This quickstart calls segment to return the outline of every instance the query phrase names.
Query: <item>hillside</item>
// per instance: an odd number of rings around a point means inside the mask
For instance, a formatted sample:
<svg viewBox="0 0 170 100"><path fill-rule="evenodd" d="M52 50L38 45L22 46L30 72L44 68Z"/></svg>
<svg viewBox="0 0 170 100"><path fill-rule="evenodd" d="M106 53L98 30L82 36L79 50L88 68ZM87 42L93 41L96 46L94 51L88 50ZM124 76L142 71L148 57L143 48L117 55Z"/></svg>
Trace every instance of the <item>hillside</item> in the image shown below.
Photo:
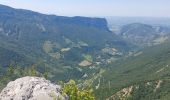
<svg viewBox="0 0 170 100"><path fill-rule="evenodd" d="M126 99L131 100L156 100L154 99L163 100L168 100L170 94L169 93L169 89L166 87L169 87L169 73L170 67L169 69L170 61L170 46L170 42L144 49L131 56L127 57L116 63L111 64L107 71L104 72L100 78L98 78L100 81L100 86L96 91L97 96L102 99L105 98L110 98L108 97L114 98L113 100L118 97L119 99L122 98L126 97ZM104 93L101 91L105 91ZM113 95L112 97L110 96Z"/></svg>
<svg viewBox="0 0 170 100"><path fill-rule="evenodd" d="M146 46L150 46L159 44L163 43L169 39L170 28L169 28L165 26L155 26L139 23L131 23L133 24L128 24L121 27L119 34L122 37L128 41L135 44L136 45L141 47Z"/></svg>
<svg viewBox="0 0 170 100"><path fill-rule="evenodd" d="M2 5L0 5L0 54L3 54L0 57L0 65L3 67L7 67L9 64L14 62L25 67L37 63L41 63L37 68L41 70L44 67L49 70L51 74L50 77L53 78L67 79L72 78L80 78L86 73L81 70L89 68L91 66L96 66L96 62L103 64L107 61L114 57L116 59L122 57L127 51L131 49L131 46L126 43L123 39L111 32L108 28L106 19L102 18L74 17L68 17L52 15L47 15L27 10L20 9L16 9ZM61 77L54 77L59 76Z"/></svg>

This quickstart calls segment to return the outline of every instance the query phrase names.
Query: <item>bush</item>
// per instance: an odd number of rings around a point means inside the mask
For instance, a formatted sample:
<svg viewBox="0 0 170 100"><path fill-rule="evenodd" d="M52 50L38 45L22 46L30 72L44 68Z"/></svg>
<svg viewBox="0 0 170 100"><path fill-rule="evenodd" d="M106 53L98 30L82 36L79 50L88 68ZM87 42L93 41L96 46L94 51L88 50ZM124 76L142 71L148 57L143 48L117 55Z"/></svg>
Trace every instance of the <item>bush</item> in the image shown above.
<svg viewBox="0 0 170 100"><path fill-rule="evenodd" d="M63 90L62 93L63 95L67 94L70 100L95 100L95 98L93 94L93 90L91 89L86 89L88 90L83 89L79 89L76 84L74 80L70 80L69 82L62 85L63 87L62 86Z"/></svg>

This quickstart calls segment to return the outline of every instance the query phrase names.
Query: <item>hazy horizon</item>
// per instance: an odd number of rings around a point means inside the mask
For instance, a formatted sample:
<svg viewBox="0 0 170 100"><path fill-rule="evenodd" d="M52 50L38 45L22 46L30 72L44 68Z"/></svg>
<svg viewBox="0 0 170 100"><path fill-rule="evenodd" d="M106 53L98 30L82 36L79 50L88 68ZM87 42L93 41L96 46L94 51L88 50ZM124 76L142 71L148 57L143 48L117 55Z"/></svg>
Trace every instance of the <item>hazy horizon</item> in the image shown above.
<svg viewBox="0 0 170 100"><path fill-rule="evenodd" d="M168 0L144 0L140 1L134 0L118 0L120 1L114 0L99 0L88 0L84 1L76 0L69 1L63 0L61 1L45 0L43 2L40 0L22 0L24 1L18 0L1 0L0 3L0 4L9 6L14 8L25 9L34 11L46 14L53 14L61 16L82 16L93 17L104 16L112 17L110 16L117 17L162 17L170 17L170 1Z"/></svg>

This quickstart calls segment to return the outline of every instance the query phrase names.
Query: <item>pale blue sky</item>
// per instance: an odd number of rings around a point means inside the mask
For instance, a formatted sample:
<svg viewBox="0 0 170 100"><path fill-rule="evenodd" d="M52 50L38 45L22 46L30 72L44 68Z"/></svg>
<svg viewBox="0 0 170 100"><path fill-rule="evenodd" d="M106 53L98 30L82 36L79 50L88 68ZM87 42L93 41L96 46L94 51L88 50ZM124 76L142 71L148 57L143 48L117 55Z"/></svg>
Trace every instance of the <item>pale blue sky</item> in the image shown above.
<svg viewBox="0 0 170 100"><path fill-rule="evenodd" d="M156 17L170 17L170 0L0 0L0 4L8 5L13 7L16 8L20 8L27 9L44 13L49 14L53 14L67 16L137 16Z"/></svg>

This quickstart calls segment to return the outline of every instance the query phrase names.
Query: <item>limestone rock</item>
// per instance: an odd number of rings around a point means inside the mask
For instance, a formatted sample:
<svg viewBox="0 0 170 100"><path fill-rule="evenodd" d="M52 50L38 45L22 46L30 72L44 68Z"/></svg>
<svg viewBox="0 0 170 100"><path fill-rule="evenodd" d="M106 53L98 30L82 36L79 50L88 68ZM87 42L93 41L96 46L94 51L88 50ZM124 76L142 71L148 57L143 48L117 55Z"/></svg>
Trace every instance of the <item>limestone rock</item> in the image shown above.
<svg viewBox="0 0 170 100"><path fill-rule="evenodd" d="M15 80L16 81L9 82L7 85L2 91L0 95L0 100L59 100L67 100L69 99L65 96L64 98L61 94L61 87L59 85L55 85L53 84L49 81L43 78L35 77L31 77L27 76L27 77L20 78Z"/></svg>

